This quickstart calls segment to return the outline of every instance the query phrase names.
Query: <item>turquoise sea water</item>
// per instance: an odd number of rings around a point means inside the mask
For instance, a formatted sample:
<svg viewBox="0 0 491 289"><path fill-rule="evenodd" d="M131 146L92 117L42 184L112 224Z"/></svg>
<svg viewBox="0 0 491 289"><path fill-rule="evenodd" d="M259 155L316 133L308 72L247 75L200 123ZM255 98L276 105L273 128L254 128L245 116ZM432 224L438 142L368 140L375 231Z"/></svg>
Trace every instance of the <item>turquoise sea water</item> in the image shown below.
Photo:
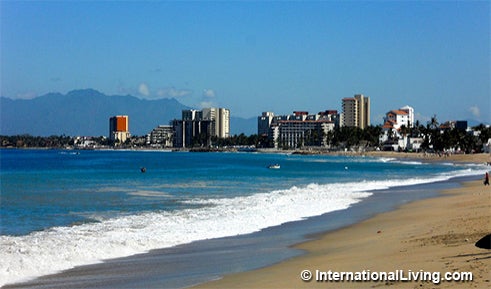
<svg viewBox="0 0 491 289"><path fill-rule="evenodd" d="M470 165L432 164L383 158L244 153L189 153L142 151L85 151L43 150L1 150L0 233L0 285L55 272L79 265L95 263L105 259L128 256L153 249L166 248L199 240L250 233L281 224L347 208L365 199L377 189L433 182L454 177L481 174L482 167ZM281 169L267 169L268 164L280 163ZM146 172L142 173L140 167L146 167Z"/></svg>

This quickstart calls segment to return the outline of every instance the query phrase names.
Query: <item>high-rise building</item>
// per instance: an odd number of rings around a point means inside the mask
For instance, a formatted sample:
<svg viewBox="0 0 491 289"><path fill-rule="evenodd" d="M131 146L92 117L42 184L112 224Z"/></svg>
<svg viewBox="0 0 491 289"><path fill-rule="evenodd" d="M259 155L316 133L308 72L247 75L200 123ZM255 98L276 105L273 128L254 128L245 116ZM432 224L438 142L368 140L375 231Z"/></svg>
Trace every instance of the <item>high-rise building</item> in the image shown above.
<svg viewBox="0 0 491 289"><path fill-rule="evenodd" d="M216 136L220 138L226 138L230 137L230 110L223 108L204 108L202 111L202 119L211 121L211 127L210 136Z"/></svg>
<svg viewBox="0 0 491 289"><path fill-rule="evenodd" d="M271 125L272 122L274 117L274 113L272 112L263 112L261 116L258 117L258 135L261 136L268 136Z"/></svg>
<svg viewBox="0 0 491 289"><path fill-rule="evenodd" d="M174 132L174 147L189 147L197 145L210 145L210 138L214 136L221 138L226 138L230 137L230 110L223 108L206 108L200 111L196 110L182 110L182 120L176 120L172 121L172 124Z"/></svg>
<svg viewBox="0 0 491 289"><path fill-rule="evenodd" d="M129 119L127 115L116 115L118 116L114 116L109 119L109 138L116 141L121 142L121 143L126 141L131 136L129 130Z"/></svg>
<svg viewBox="0 0 491 289"><path fill-rule="evenodd" d="M351 98L346 98L342 99L342 106L343 110L342 123L343 126L358 127L362 129L367 128L370 124L370 98L365 96L362 94L358 94Z"/></svg>

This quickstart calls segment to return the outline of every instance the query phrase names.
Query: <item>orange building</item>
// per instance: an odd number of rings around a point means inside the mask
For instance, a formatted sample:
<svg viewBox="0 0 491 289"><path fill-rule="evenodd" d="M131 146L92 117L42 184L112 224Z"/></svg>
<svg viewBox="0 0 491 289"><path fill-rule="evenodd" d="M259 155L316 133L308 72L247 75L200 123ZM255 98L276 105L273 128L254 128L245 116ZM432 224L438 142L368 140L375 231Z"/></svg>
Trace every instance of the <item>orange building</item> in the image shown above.
<svg viewBox="0 0 491 289"><path fill-rule="evenodd" d="M114 116L110 118L109 123L109 135L110 139L119 141L120 142L124 142L130 137L129 128L129 119L127 115L117 115L119 116Z"/></svg>

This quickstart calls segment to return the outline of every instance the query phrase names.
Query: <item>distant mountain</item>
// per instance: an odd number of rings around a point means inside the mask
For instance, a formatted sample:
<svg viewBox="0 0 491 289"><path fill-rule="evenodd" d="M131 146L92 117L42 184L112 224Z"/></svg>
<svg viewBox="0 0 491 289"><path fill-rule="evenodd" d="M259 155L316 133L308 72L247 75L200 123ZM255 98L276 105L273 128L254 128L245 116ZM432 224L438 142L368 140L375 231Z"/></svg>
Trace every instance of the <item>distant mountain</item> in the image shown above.
<svg viewBox="0 0 491 289"><path fill-rule="evenodd" d="M25 133L37 136L58 135L63 134L73 136L79 135L84 136L92 136L109 135L109 120L111 116L123 114L129 116L129 124L130 132L135 135L144 135L160 124L167 124L172 119L181 117L181 110L189 108L174 99L144 100L129 95L123 96L109 96L92 89L70 91L65 95L57 93L51 93L29 100L14 100L2 97L0 101L1 115L0 133L4 135L24 134Z"/></svg>
<svg viewBox="0 0 491 289"><path fill-rule="evenodd" d="M28 134L38 136L60 135L64 134L70 136L107 136L109 132L109 117L116 115L129 115L129 131L134 135L144 135L160 124L168 124L171 119L181 119L182 110L191 108L180 103L175 99L144 100L130 95L117 95L109 96L92 89L70 91L65 95L58 93L50 93L30 100L20 99L15 100L4 97L0 97L0 135ZM255 122L250 130L247 128L250 124L247 120L231 117L231 126L232 134L239 134L243 132L247 134L255 133Z"/></svg>
<svg viewBox="0 0 491 289"><path fill-rule="evenodd" d="M230 124L230 130L231 135L238 135L242 133L243 133L248 136L253 134L257 134L257 117L255 117L244 119L246 118L232 117L231 115ZM233 112L230 113L233 114Z"/></svg>

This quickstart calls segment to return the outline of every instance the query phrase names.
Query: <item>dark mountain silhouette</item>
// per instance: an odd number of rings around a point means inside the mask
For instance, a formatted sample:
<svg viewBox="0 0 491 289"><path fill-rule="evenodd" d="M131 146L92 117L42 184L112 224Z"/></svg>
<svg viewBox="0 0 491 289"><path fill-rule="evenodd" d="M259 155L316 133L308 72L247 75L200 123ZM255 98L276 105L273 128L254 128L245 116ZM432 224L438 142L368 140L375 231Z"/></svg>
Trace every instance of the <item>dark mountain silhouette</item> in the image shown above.
<svg viewBox="0 0 491 289"><path fill-rule="evenodd" d="M230 120L231 124L230 130L231 135L238 135L242 133L246 135L250 135L257 134L257 128L258 126L257 121L257 117L248 118L244 118L234 117L233 118L232 115ZM233 112L230 113L233 114Z"/></svg>
<svg viewBox="0 0 491 289"><path fill-rule="evenodd" d="M123 96L109 96L92 89L70 91L65 95L57 93L51 93L29 100L14 100L2 97L0 102L1 112L1 134L5 135L24 134L24 133L38 136L57 135L63 134L73 136L79 135L84 136L107 136L109 132L109 120L111 116L123 114L129 116L129 124L130 132L135 135L144 135L160 124L168 124L171 119L181 118L181 110L189 108L174 99L144 100L129 95Z"/></svg>
<svg viewBox="0 0 491 289"><path fill-rule="evenodd" d="M144 100L130 95L117 95L109 96L92 89L71 91L65 95L58 93L50 93L30 100L20 99L15 100L4 97L0 97L0 134L5 135L30 134L36 136L63 135L74 136L107 136L109 132L109 117L116 115L129 115L129 128L132 135L144 135L160 124L168 124L173 119L181 119L182 110L191 108L180 103L175 99ZM231 117L231 126L232 134L239 134L243 132L247 134L255 133L255 123L238 118ZM234 127L235 122L244 128L238 126Z"/></svg>

